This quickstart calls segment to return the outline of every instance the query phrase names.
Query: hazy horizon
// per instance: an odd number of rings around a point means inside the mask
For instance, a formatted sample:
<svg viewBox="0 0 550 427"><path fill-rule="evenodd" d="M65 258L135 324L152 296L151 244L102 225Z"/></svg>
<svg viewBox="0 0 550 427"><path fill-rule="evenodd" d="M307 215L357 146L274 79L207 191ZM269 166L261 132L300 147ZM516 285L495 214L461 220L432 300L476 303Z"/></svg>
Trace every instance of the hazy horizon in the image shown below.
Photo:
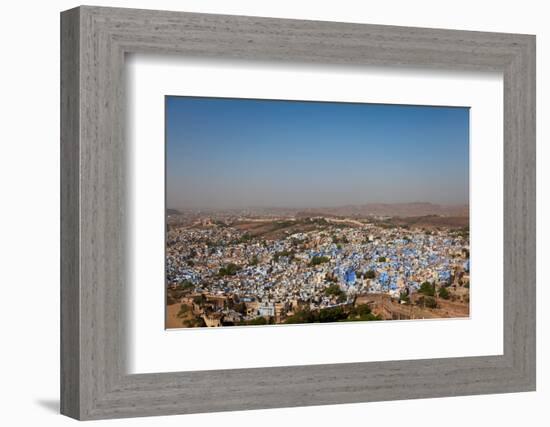
<svg viewBox="0 0 550 427"><path fill-rule="evenodd" d="M468 107L444 107L324 102L284 101L184 97L166 97L166 207L174 209L309 209L371 204L428 203L443 205L469 205L469 111Z"/></svg>
<svg viewBox="0 0 550 427"><path fill-rule="evenodd" d="M331 205L305 206L294 205L294 206L289 205L255 206L252 205L239 207L216 207L194 206L171 206L168 202L165 209L186 210L236 210L257 209L261 209L270 210L268 209L282 210L286 209L291 210L297 210L328 209L332 209L356 206L379 205L422 205L426 204L445 207L462 207L460 206L469 207L469 202L461 203L437 203L414 201L410 202L406 201L403 202L388 203L384 202L367 202L363 204Z"/></svg>

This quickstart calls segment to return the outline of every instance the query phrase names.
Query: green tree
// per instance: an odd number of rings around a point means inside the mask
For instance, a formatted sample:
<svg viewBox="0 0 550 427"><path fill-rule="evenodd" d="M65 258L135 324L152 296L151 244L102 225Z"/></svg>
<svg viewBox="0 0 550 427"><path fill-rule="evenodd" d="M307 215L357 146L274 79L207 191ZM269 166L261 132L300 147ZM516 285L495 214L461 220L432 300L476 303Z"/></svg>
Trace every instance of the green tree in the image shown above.
<svg viewBox="0 0 550 427"><path fill-rule="evenodd" d="M331 284L326 288L324 292L326 296L334 296L338 297L346 294L342 290L339 285L335 284Z"/></svg>
<svg viewBox="0 0 550 427"><path fill-rule="evenodd" d="M416 300L416 304L421 307L432 308L437 308L437 302L435 298L430 296L422 296Z"/></svg>
<svg viewBox="0 0 550 427"><path fill-rule="evenodd" d="M319 313L319 322L324 323L336 322L347 318L347 315L341 307L330 307L332 308L321 309Z"/></svg>
<svg viewBox="0 0 550 427"><path fill-rule="evenodd" d="M373 314L368 304L359 304L352 308L349 312L347 319L340 321L372 321L381 320L381 317Z"/></svg>
<svg viewBox="0 0 550 427"><path fill-rule="evenodd" d="M432 285L432 284L426 281L422 283L418 292L424 295L433 297L435 294L435 284Z"/></svg>
<svg viewBox="0 0 550 427"><path fill-rule="evenodd" d="M220 276L234 276L242 267L239 266L233 263L229 263L224 267L220 268L218 274Z"/></svg>
<svg viewBox="0 0 550 427"><path fill-rule="evenodd" d="M439 290L439 297L443 299L448 300L450 297L450 292L445 287L441 287Z"/></svg>
<svg viewBox="0 0 550 427"><path fill-rule="evenodd" d="M425 307L433 309L437 308L437 304L436 299L430 296L426 296L424 302Z"/></svg>
<svg viewBox="0 0 550 427"><path fill-rule="evenodd" d="M280 251L275 253L273 257L274 261L277 262L279 261L280 257L288 257L291 262L294 257L295 251L291 250L283 250L285 251Z"/></svg>
<svg viewBox="0 0 550 427"><path fill-rule="evenodd" d="M310 262L310 266L316 266L324 263L329 262L329 258L325 256L313 256Z"/></svg>
<svg viewBox="0 0 550 427"><path fill-rule="evenodd" d="M264 325L268 324L268 319L262 316L260 316L246 322L247 325Z"/></svg>
<svg viewBox="0 0 550 427"><path fill-rule="evenodd" d="M376 274L374 270L368 270L365 274L365 278L370 279L374 279L376 276Z"/></svg>
<svg viewBox="0 0 550 427"><path fill-rule="evenodd" d="M177 287L178 290L187 291L193 290L194 286L192 282L188 280L183 280L185 281L180 282Z"/></svg>
<svg viewBox="0 0 550 427"><path fill-rule="evenodd" d="M319 320L315 313L308 308L303 309L298 311L293 315L287 318L285 321L286 324L292 324L313 323Z"/></svg>

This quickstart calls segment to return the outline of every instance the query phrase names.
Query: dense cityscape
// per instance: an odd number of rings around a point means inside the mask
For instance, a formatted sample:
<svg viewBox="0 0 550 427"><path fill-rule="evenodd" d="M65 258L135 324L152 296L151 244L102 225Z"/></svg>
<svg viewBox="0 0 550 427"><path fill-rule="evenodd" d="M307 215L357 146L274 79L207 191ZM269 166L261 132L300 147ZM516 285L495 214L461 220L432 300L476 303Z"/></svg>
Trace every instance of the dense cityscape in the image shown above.
<svg viewBox="0 0 550 427"><path fill-rule="evenodd" d="M168 210L166 248L167 328L258 325L464 317L469 317L469 243L468 218L427 215L412 217L396 217L379 215L349 216L295 212L285 213L238 211L186 211Z"/></svg>

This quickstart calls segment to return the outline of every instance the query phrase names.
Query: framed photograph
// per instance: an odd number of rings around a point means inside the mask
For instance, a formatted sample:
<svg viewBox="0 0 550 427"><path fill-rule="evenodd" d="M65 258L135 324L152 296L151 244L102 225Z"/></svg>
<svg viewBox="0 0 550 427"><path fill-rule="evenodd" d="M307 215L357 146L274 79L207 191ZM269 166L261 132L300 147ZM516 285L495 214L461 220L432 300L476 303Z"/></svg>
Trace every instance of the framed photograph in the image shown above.
<svg viewBox="0 0 550 427"><path fill-rule="evenodd" d="M167 328L245 326L469 317L469 108L251 99L166 97L166 195L167 229L166 242Z"/></svg>
<svg viewBox="0 0 550 427"><path fill-rule="evenodd" d="M535 390L535 36L527 35L125 9L84 6L61 13L61 249L61 412L81 420L360 402Z"/></svg>

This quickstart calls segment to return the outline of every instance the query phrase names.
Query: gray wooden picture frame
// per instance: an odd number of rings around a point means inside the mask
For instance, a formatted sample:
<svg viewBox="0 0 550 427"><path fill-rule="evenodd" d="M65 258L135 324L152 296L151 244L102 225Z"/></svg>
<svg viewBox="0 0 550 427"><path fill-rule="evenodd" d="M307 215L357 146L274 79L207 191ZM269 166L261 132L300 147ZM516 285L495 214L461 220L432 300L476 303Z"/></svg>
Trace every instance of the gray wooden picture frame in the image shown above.
<svg viewBox="0 0 550 427"><path fill-rule="evenodd" d="M386 26L82 6L61 13L61 413L80 420L222 411L526 391L535 389L535 36L525 35ZM436 359L128 375L125 369L126 354L125 295L126 275L124 62L126 53L161 53L201 57L236 58L335 64L407 66L457 70L488 70L504 73L504 355Z"/></svg>

